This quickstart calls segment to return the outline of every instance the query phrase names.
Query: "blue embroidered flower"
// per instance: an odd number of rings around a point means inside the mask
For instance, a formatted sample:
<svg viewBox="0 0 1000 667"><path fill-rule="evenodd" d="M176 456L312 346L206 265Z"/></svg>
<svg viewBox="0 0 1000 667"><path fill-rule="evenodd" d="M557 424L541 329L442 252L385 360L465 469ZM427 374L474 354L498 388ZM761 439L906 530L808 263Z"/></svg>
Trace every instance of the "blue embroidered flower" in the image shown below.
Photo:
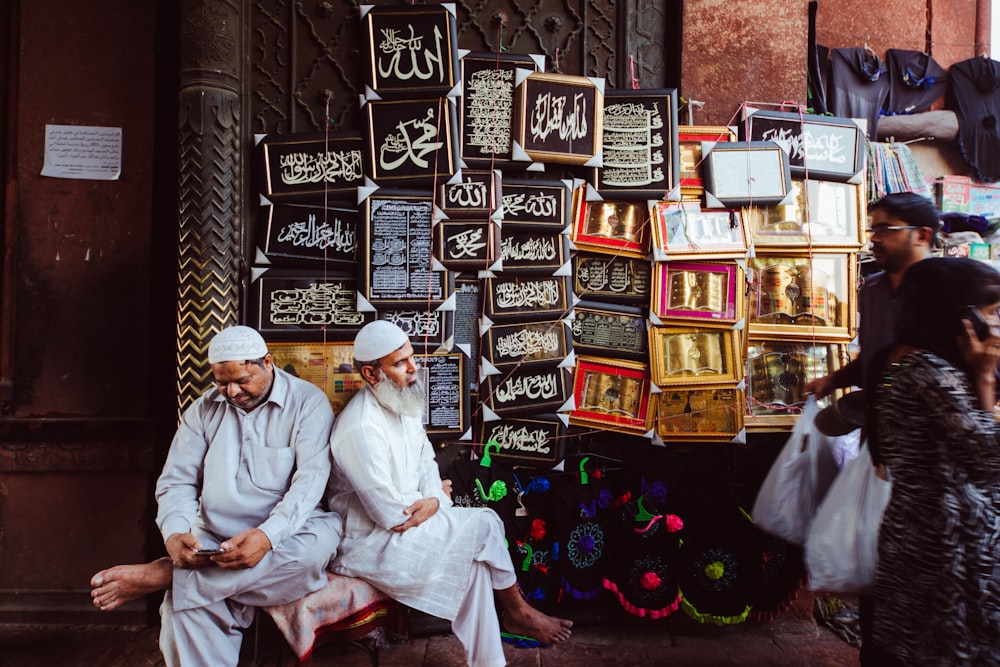
<svg viewBox="0 0 1000 667"><path fill-rule="evenodd" d="M567 551L569 559L573 566L578 569L585 569L595 564L603 556L604 542L604 533L599 524L592 522L587 522L577 526L572 532L568 541Z"/></svg>

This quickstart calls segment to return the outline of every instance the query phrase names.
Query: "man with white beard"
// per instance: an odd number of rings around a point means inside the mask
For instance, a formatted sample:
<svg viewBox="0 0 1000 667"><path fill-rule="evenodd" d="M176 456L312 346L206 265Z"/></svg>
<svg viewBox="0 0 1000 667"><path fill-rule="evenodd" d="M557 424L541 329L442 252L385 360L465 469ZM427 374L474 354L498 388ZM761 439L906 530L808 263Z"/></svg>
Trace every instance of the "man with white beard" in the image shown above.
<svg viewBox="0 0 1000 667"><path fill-rule="evenodd" d="M425 408L425 396L409 339L399 327L387 321L375 321L362 328L354 342L354 364L367 383L337 417L330 440L334 463L329 486L329 507L344 517L344 534L332 569L341 574L363 578L401 603L452 622L452 630L464 647L468 664L474 667L499 667L505 663L493 591L504 610L504 634L545 644L568 640L572 622L543 614L530 606L520 593L510 555L505 546L503 524L495 512L487 508L455 508L442 481L421 418Z"/></svg>

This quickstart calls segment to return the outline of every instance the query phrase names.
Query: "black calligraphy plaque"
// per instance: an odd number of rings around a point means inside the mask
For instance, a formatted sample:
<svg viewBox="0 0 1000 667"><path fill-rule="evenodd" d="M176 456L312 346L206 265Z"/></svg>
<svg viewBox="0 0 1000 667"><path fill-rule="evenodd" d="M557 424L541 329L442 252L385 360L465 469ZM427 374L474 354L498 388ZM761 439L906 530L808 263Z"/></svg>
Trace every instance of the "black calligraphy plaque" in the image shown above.
<svg viewBox="0 0 1000 667"><path fill-rule="evenodd" d="M494 451L491 456L509 466L551 467L564 458L567 428L561 418L555 413L533 415L526 418L509 418L482 422L479 441L483 446L493 440L500 445L499 451Z"/></svg>
<svg viewBox="0 0 1000 667"><path fill-rule="evenodd" d="M485 335L484 355L491 364L501 370L508 370L512 367L522 365L526 366L551 365L559 362L566 358L572 348L570 342L567 324L560 320L532 322L490 326Z"/></svg>
<svg viewBox="0 0 1000 667"><path fill-rule="evenodd" d="M435 255L446 268L455 271L485 271L493 265L497 256L497 239L499 235L495 224L489 221L457 221L445 220L435 224Z"/></svg>
<svg viewBox="0 0 1000 667"><path fill-rule="evenodd" d="M390 101L369 101L364 106L369 142L367 148L372 179L381 185L400 187L430 184L450 180L458 170L456 104L453 98L438 97Z"/></svg>
<svg viewBox="0 0 1000 667"><path fill-rule="evenodd" d="M462 94L461 103L461 156L464 162L471 166L487 166L501 168L513 165L512 155L515 77L517 68L538 71L538 64L531 56L516 54L468 53L461 57Z"/></svg>
<svg viewBox="0 0 1000 667"><path fill-rule="evenodd" d="M412 96L416 94L448 95L457 83L457 34L454 3L433 5L398 7L363 5L361 18L368 51L366 62L368 87L381 98Z"/></svg>
<svg viewBox="0 0 1000 667"><path fill-rule="evenodd" d="M368 249L367 255L363 252L362 294L377 307L394 306L436 308L448 298L453 282L450 272L433 270L431 219L433 205L431 196L411 193L378 192L364 201L361 247Z"/></svg>
<svg viewBox="0 0 1000 667"><path fill-rule="evenodd" d="M575 305L572 332L574 349L579 352L607 358L616 358L621 357L643 361L648 360L648 337L646 324L647 320L641 308L619 304L610 304L582 301Z"/></svg>
<svg viewBox="0 0 1000 667"><path fill-rule="evenodd" d="M603 165L597 170L597 189L606 199L662 200L679 185L679 145L677 139L677 93L676 89L636 90L607 90L604 99L603 130Z"/></svg>
<svg viewBox="0 0 1000 667"><path fill-rule="evenodd" d="M456 308L454 315L454 343L456 347L468 349L470 359L479 360L480 340L479 323L482 312L481 289L481 281L473 274L460 274L455 279L455 286ZM472 390L476 390L478 386L478 376L474 373L470 373L469 382Z"/></svg>
<svg viewBox="0 0 1000 667"><path fill-rule="evenodd" d="M374 319L373 314L357 312L357 279L351 276L294 271L289 269L270 269L254 281L251 290L251 322L268 340L351 340L364 324Z"/></svg>
<svg viewBox="0 0 1000 667"><path fill-rule="evenodd" d="M570 185L563 181L548 181L520 179L504 179L502 199L504 230L508 232L529 230L534 231L547 231L551 233L561 233L569 227L571 192Z"/></svg>
<svg viewBox="0 0 1000 667"><path fill-rule="evenodd" d="M408 336L412 345L417 352L430 353L450 350L453 344L454 311L428 310L421 308L390 308L377 310L377 318L391 322L400 327Z"/></svg>
<svg viewBox="0 0 1000 667"><path fill-rule="evenodd" d="M648 303L651 295L651 263L646 260L619 256L580 254L573 257L573 292L585 299L610 300L620 302Z"/></svg>
<svg viewBox="0 0 1000 667"><path fill-rule="evenodd" d="M533 161L599 166L602 142L603 79L599 82L587 77L571 75L535 72L529 74L518 83L515 93L515 141Z"/></svg>
<svg viewBox="0 0 1000 667"><path fill-rule="evenodd" d="M297 264L303 261L337 265L353 270L356 265L358 233L358 213L356 209L299 205L275 204L264 209L265 216L258 242L265 256L275 265Z"/></svg>
<svg viewBox="0 0 1000 667"><path fill-rule="evenodd" d="M546 368L525 367L517 367L509 372L490 376L481 384L480 393L481 399L493 412L502 417L517 416L556 411L565 404L572 394L572 371L554 366Z"/></svg>
<svg viewBox="0 0 1000 667"><path fill-rule="evenodd" d="M464 354L458 352L443 354L426 354L416 355L427 396L427 402L423 419L428 438L454 438L465 434L468 428L469 412L469 392L465 368L466 362Z"/></svg>
<svg viewBox="0 0 1000 667"><path fill-rule="evenodd" d="M438 206L450 220L488 220L496 211L501 197L501 173L496 170L476 170L462 169L452 181L441 185L438 191Z"/></svg>
<svg viewBox="0 0 1000 667"><path fill-rule="evenodd" d="M542 232L507 232L501 234L500 255L502 262L502 271L506 274L552 274L569 262L570 256L570 239L565 235Z"/></svg>
<svg viewBox="0 0 1000 667"><path fill-rule="evenodd" d="M865 157L864 133L853 119L748 108L746 112L746 122L740 127L744 141L770 141L776 143L788 154L791 177L847 182L863 169Z"/></svg>
<svg viewBox="0 0 1000 667"><path fill-rule="evenodd" d="M293 134L272 134L264 136L258 145L262 166L262 194L273 202L321 202L325 199L355 199L357 187L364 185L364 159L365 145L359 133L297 133Z"/></svg>
<svg viewBox="0 0 1000 667"><path fill-rule="evenodd" d="M546 319L559 319L567 313L569 308L569 290L566 278L553 276L539 277L501 275L496 278L487 278L484 282L484 293L485 297L484 314L493 321L502 323L520 321Z"/></svg>

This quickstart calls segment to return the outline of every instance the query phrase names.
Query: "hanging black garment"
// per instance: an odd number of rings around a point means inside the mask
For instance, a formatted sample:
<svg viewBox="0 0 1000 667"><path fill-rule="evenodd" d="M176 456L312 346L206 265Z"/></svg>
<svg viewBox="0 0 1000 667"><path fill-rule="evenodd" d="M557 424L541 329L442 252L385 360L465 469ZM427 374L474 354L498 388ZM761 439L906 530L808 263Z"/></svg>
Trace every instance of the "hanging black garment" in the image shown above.
<svg viewBox="0 0 1000 667"><path fill-rule="evenodd" d="M827 96L828 110L836 116L855 118L863 118L867 120L867 137L872 138L877 137L877 125L879 116L889 92L889 81L883 61L875 53L868 49L858 47L832 49L830 56L830 73Z"/></svg>
<svg viewBox="0 0 1000 667"><path fill-rule="evenodd" d="M975 169L977 179L982 182L995 182L1000 180L1000 109L1000 62L988 58L975 57L952 65L949 70L952 107L957 114L959 126L957 141L962 155L968 164Z"/></svg>
<svg viewBox="0 0 1000 667"><path fill-rule="evenodd" d="M809 3L808 56L808 102L812 114L823 114L827 113L826 94L826 83L829 55L829 48L817 45L816 40L816 20L818 1L812 0Z"/></svg>
<svg viewBox="0 0 1000 667"><path fill-rule="evenodd" d="M886 53L886 61L890 84L888 97L885 107L886 115L920 113L928 110L932 104L943 95L946 89L948 77L947 72L929 55L917 50L888 49Z"/></svg>

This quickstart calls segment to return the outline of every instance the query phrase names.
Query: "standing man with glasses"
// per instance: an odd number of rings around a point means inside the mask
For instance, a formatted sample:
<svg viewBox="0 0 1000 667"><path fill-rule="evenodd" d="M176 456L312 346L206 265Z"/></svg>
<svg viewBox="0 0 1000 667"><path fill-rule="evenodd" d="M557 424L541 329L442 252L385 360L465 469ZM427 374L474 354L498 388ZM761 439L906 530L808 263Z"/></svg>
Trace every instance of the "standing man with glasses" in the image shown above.
<svg viewBox="0 0 1000 667"><path fill-rule="evenodd" d="M865 387L870 373L878 371L871 365L893 341L899 313L897 290L907 269L917 263L931 257L940 223L940 213L929 200L917 194L906 192L890 194L869 206L870 224L869 239L874 262L882 271L868 277L859 295L859 311L860 323L858 335L859 353L853 360L836 372L814 380L805 386L806 393L813 393L821 400L839 387ZM862 594L859 598L859 615L861 638L860 665L879 665L882 654L872 641L874 596ZM817 426L823 431L823 419L818 417ZM837 436L845 431L829 433Z"/></svg>

